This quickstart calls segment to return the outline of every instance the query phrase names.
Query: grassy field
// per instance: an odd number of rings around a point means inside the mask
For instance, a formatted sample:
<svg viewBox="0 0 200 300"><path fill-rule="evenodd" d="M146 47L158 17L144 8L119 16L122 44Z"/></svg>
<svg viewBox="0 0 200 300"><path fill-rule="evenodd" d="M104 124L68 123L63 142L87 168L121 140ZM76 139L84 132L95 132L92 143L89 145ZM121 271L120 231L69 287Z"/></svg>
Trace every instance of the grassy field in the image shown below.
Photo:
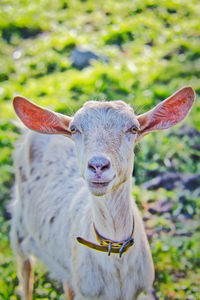
<svg viewBox="0 0 200 300"><path fill-rule="evenodd" d="M84 102L90 99L101 100L121 99L131 104L138 113L144 112L185 85L191 85L195 88L197 95L196 103L189 116L184 123L172 129L150 135L144 139L136 149L136 159L134 172L135 182L133 193L144 217L146 228L150 242L156 269L155 292L159 300L176 299L187 300L200 299L200 177L200 106L199 102L200 84L200 1L175 0L169 1L163 0L123 1L63 0L52 1L48 0L0 0L0 179L0 300L19 299L17 295L17 284L16 267L9 243L9 215L6 208L10 198L14 177L12 162L12 155L14 144L20 134L14 121L16 119L10 102L15 94L20 94L39 104L63 113L72 115ZM34 299L64 299L60 286L55 282L50 281L43 266L36 267ZM78 68L74 62L73 50L80 48L92 51L99 59L92 59L89 65ZM158 184L148 182L154 178L158 179Z"/></svg>

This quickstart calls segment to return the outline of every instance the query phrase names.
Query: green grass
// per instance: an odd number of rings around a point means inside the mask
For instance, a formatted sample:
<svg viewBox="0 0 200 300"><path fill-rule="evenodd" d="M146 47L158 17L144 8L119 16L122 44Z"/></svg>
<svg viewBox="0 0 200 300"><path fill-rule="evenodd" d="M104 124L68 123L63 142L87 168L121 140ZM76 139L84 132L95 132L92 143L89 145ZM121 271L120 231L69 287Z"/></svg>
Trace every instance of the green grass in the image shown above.
<svg viewBox="0 0 200 300"><path fill-rule="evenodd" d="M133 105L137 113L144 112L185 85L193 85L197 94L197 101L185 123L186 127L181 126L146 137L135 150L137 154L134 174L136 182L133 192L145 218L145 223L150 240L156 271L155 291L159 299L199 299L200 263L200 228L199 224L200 212L200 191L199 187L189 191L180 186L170 192L162 188L155 191L146 191L140 186L146 181L161 173L176 172L183 174L200 174L200 134L192 135L186 131L191 127L200 132L200 106L198 97L200 92L200 50L199 43L200 21L199 17L200 3L196 0L157 1L153 0L135 1L94 0L82 1L74 0L68 1L60 0L56 1L40 0L30 1L24 0L8 1L2 0L0 14L0 183L0 299L17 299L17 285L16 268L8 239L9 225L6 207L9 201L14 178L12 163L12 154L15 141L20 134L13 121L15 117L11 104L11 100L15 94L20 94L42 105L63 113L72 115L84 102L90 99L105 100L121 99ZM34 299L63 299L62 291L55 282L50 282L42 266L38 266L36 272ZM93 61L90 66L81 71L73 68L70 56L72 49L76 46L83 46L101 55L107 55L109 62ZM172 206L170 213L152 214L146 208L159 202L169 201Z"/></svg>

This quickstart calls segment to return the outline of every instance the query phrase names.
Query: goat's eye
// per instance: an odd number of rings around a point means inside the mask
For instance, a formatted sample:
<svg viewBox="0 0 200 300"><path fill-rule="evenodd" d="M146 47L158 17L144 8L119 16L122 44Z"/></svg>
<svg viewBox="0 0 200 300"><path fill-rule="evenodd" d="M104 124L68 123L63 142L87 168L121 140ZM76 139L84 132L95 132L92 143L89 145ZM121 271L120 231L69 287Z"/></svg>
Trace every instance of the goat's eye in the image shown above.
<svg viewBox="0 0 200 300"><path fill-rule="evenodd" d="M70 128L71 133L74 134L78 131L77 127L74 125L73 124Z"/></svg>
<svg viewBox="0 0 200 300"><path fill-rule="evenodd" d="M139 130L139 128L135 125L131 126L131 127L128 131L134 134L136 134Z"/></svg>

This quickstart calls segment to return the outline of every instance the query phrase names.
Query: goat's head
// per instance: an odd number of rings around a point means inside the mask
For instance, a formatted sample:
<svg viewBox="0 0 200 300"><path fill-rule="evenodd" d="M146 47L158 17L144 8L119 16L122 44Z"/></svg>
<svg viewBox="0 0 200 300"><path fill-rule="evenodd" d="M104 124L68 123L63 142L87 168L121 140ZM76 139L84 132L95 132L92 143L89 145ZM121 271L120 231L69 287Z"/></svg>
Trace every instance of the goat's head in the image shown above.
<svg viewBox="0 0 200 300"><path fill-rule="evenodd" d="M121 101L103 102L89 101L76 113L70 124L70 129L72 133L72 137L76 143L77 153L82 174L88 183L89 188L91 192L97 195L101 195L116 187L118 185L127 180L131 175L133 162L133 145L140 125L135 116L132 108L127 104Z"/></svg>
<svg viewBox="0 0 200 300"><path fill-rule="evenodd" d="M83 176L87 182L90 192L96 195L102 195L114 189L131 177L133 162L133 148L135 143L145 135L150 132L171 127L184 119L188 113L192 106L195 98L194 90L190 87L185 87L177 92L169 98L159 104L153 109L146 113L138 116L135 115L133 110L129 105L122 101L103 102L93 101L88 102L71 118L40 107L19 96L15 97L13 103L16 113L26 126L31 129L41 133L52 134L63 134L73 139L76 145L80 168Z"/></svg>

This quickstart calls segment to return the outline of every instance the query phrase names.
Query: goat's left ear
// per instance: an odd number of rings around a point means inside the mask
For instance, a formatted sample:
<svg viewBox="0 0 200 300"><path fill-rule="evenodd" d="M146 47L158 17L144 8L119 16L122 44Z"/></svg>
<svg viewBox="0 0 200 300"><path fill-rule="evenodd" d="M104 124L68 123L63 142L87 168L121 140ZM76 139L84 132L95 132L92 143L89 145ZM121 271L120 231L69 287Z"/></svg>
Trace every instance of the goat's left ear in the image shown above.
<svg viewBox="0 0 200 300"><path fill-rule="evenodd" d="M36 131L40 133L49 134L61 134L70 137L71 133L69 129L69 124L72 118L52 111L44 108L33 103L25 98L20 96L16 96L13 100L13 106L17 115L24 124L30 129Z"/></svg>
<svg viewBox="0 0 200 300"><path fill-rule="evenodd" d="M174 94L170 97L160 103L153 109L141 115L137 116L137 120L139 121L140 125L140 130L138 133L137 141L147 134L151 132L159 130L166 129L175 125L180 122L186 117L190 110L194 102L195 98L195 92L192 87L188 86L181 89Z"/></svg>

